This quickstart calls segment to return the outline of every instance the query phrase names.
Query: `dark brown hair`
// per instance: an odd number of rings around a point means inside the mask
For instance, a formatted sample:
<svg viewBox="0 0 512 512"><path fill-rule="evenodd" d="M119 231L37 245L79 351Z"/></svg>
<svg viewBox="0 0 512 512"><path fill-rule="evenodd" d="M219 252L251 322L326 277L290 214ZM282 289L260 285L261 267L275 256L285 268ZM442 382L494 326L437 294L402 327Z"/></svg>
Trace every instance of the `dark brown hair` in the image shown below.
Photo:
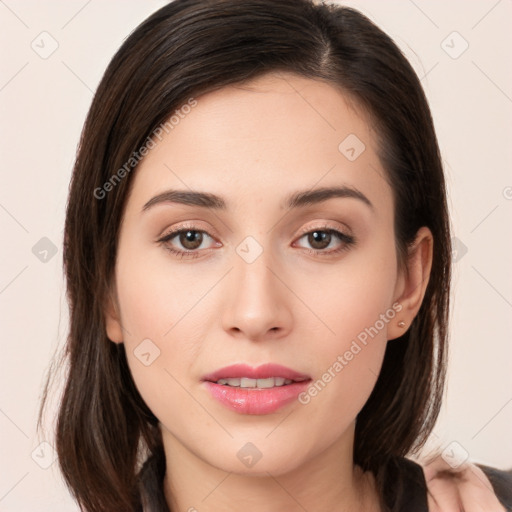
<svg viewBox="0 0 512 512"><path fill-rule="evenodd" d="M151 502L151 477L140 478L141 462L152 455L158 476L166 468L158 422L137 392L128 367L123 345L110 342L106 335L104 307L111 293L120 227L135 168L100 199L95 191L102 188L172 113L191 98L271 72L291 72L304 77L321 80L339 88L368 114L380 140L380 157L394 194L397 258L402 264L419 228L426 225L434 235L433 265L422 307L405 335L388 345L380 376L370 397L357 419L353 462L374 473L384 508L393 509L393 497L388 484L391 473L398 487L400 478L395 461L423 445L438 415L444 383L449 299L451 245L442 164L428 103L416 74L392 40L362 14L350 8L301 0L175 0L154 13L129 36L110 63L97 90L81 136L67 204L64 243L64 263L70 312L70 329L65 350L67 374L56 427L56 447L65 480L83 510L98 512L117 510L136 511L140 505L142 487Z"/></svg>

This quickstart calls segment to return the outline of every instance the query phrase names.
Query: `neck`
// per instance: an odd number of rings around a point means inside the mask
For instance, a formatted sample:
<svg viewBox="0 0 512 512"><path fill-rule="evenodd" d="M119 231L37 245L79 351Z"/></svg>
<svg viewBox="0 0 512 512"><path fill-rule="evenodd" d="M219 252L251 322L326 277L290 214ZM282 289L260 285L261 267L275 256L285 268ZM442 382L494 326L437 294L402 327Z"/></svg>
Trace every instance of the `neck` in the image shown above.
<svg viewBox="0 0 512 512"><path fill-rule="evenodd" d="M216 512L220 510L230 510L230 512L244 512L263 509L267 512L280 512L284 510L291 512L319 512L327 510L338 512L380 512L373 474L365 473L352 463L353 431L320 453L286 472L266 471L255 474L242 474L220 469L195 455L169 432L163 429L163 438L166 457L166 474L164 480L164 492L171 512Z"/></svg>

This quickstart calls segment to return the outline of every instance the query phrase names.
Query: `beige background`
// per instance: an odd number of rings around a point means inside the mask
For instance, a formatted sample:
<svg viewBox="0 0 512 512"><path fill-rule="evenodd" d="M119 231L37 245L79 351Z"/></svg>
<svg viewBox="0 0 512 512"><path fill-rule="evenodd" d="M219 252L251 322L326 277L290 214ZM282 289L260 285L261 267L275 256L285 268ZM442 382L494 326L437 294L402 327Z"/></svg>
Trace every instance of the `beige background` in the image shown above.
<svg viewBox="0 0 512 512"><path fill-rule="evenodd" d="M0 266L1 357L0 362L0 511L77 511L61 482L51 447L52 440L39 437L34 429L44 376L55 349L64 339L68 321L62 274L62 235L67 189L79 134L93 93L110 58L126 36L143 19L166 2L161 1L81 0L66 1L0 0L0 46L3 55L0 79L1 138L0 225L2 244ZM455 271L450 377L444 411L431 440L433 446L455 450L458 457L467 452L472 460L502 467L512 467L512 371L512 312L512 255L511 214L512 205L511 146L512 95L511 36L512 4L511 0L436 1L414 0L378 1L364 0L345 2L362 10L395 39L420 75L431 104L446 167L453 224L459 250ZM41 251L55 246L56 254ZM50 56L43 54L58 45Z"/></svg>

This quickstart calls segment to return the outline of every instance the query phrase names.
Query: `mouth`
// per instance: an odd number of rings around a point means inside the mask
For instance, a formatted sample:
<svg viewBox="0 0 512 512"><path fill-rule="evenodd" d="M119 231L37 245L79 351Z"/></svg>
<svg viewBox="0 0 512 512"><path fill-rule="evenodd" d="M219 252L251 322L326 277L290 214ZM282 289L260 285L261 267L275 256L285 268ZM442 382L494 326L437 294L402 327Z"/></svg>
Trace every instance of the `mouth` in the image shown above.
<svg viewBox="0 0 512 512"><path fill-rule="evenodd" d="M233 365L219 370L202 378L205 386L213 398L228 408L240 414L268 414L274 412L295 400L300 393L306 388L311 380L309 376L283 366L274 364L266 364L255 368L245 365Z"/></svg>
<svg viewBox="0 0 512 512"><path fill-rule="evenodd" d="M217 384L232 387L236 387L248 389L267 389L275 387L280 387L284 385L288 385L300 381L296 381L282 377L273 377L262 379L254 379L246 377L236 378L220 379L216 381Z"/></svg>
<svg viewBox="0 0 512 512"><path fill-rule="evenodd" d="M245 364L238 364L227 366L207 375L203 376L202 380L235 387L254 388L264 388L287 385L293 382L300 382L310 379L310 376L299 372L284 366L272 363L267 363L254 368Z"/></svg>

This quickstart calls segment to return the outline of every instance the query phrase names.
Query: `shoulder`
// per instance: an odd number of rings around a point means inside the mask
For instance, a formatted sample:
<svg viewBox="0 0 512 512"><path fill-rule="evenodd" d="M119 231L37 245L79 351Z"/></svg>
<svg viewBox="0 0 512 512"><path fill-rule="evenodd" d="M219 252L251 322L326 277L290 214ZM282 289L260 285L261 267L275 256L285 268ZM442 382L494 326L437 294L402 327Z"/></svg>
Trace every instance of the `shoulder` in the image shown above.
<svg viewBox="0 0 512 512"><path fill-rule="evenodd" d="M508 512L512 512L512 468L506 470L502 470L492 467L480 464L476 464L486 475L493 487L495 493L499 501L501 502Z"/></svg>
<svg viewBox="0 0 512 512"><path fill-rule="evenodd" d="M479 493L484 492L481 496L484 501L489 500L493 502L499 501L507 512L512 512L512 469L504 470L471 461L458 468L454 469L443 459L442 455L438 454L424 464L422 468L427 486L427 492L429 497L437 495L438 487L434 490L434 482L440 481L445 487L444 492L446 491L446 484L453 486L465 502L472 499ZM489 497L484 497L485 493Z"/></svg>
<svg viewBox="0 0 512 512"><path fill-rule="evenodd" d="M392 491L388 496L387 502L392 511L402 512L414 510L416 512L428 512L428 488L424 471L421 465L407 458L396 458L387 468L387 488ZM496 496L507 512L512 512L512 469L503 470L481 464L474 464L483 471L491 483Z"/></svg>

